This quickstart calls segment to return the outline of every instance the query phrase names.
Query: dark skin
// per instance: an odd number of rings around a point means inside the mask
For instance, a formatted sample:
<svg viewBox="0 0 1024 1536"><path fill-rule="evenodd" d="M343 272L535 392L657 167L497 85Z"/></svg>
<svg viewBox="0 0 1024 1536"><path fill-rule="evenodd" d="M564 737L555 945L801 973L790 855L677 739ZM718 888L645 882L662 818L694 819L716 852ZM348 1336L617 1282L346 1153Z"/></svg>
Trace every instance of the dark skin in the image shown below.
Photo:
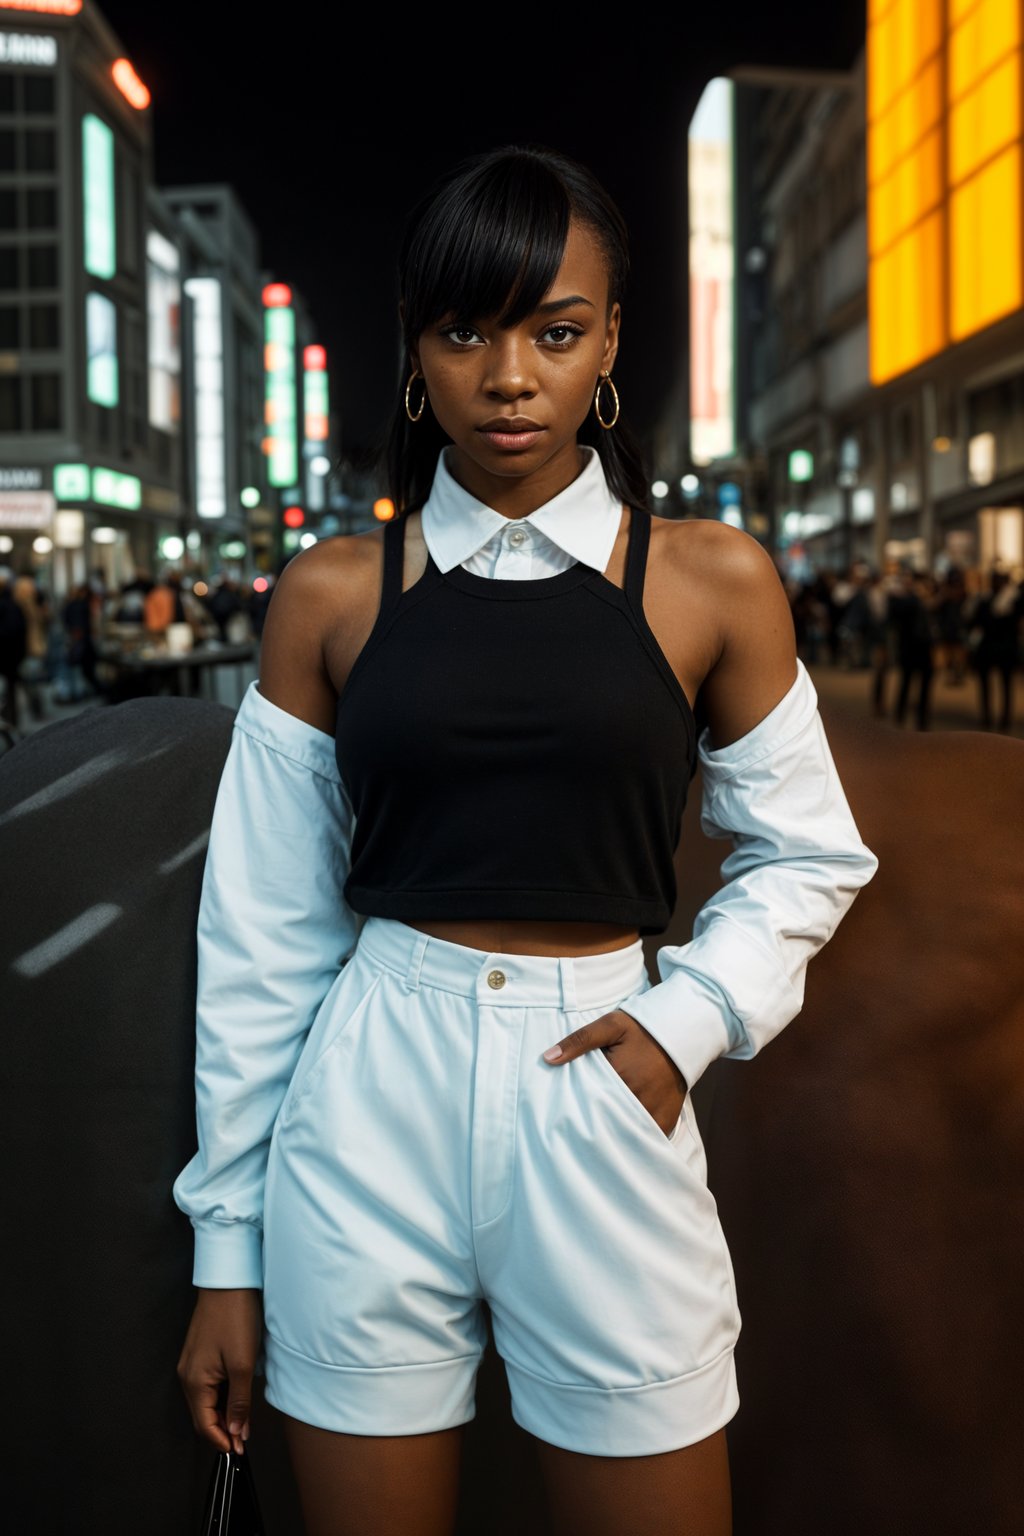
<svg viewBox="0 0 1024 1536"><path fill-rule="evenodd" d="M543 302L563 301L504 331L493 317L448 316L419 336L412 360L426 385L428 406L452 441L451 471L464 487L507 518L523 518L573 482L584 467L577 439L602 373L613 371L618 347L621 307L608 302L608 270L599 244L586 226L572 221L561 267ZM654 517L643 600L645 614L691 705L702 689L713 747L722 747L746 734L778 703L796 678L796 642L788 601L769 554L747 533L713 521L674 522ZM259 689L270 701L333 738L338 697L373 625L379 603L383 528L323 541L296 556L285 569L270 603L261 648ZM309 1536L447 1536L454 1526L462 1430L415 1436L377 1437L336 1434L283 1415ZM732 1504L724 1427L696 1444L645 1458L590 1456L536 1442L557 1527L562 1533L592 1536L729 1536ZM262 1331L261 1294L258 1290L201 1290L178 1368L196 1428L219 1448L242 1449ZM668 1054L629 1014L616 1009L562 1039L553 1071L589 1050L602 1049L666 1136L679 1118L688 1086ZM587 955L628 946L638 931L612 923L509 921L415 921L409 927L493 954ZM502 454L480 435L479 424L499 414L528 416L546 429L533 447ZM427 558L418 513L406 525L404 589L420 578ZM630 511L626 506L605 577L622 587ZM218 1409L218 1392L227 1379L227 1413ZM604 389L601 414L609 415L611 394Z"/></svg>

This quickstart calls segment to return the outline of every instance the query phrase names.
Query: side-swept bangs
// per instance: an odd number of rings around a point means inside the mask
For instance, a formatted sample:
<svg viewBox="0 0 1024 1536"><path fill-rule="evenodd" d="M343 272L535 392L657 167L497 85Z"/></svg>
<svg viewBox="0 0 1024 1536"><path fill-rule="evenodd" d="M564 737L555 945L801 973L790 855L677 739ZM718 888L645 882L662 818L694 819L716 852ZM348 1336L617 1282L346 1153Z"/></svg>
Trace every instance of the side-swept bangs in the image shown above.
<svg viewBox="0 0 1024 1536"><path fill-rule="evenodd" d="M400 255L406 338L411 343L430 325L447 316L464 320L495 317L504 328L516 325L536 310L555 279L563 258L572 212L568 192L560 177L539 158L521 156L454 179L412 219L416 243L405 242Z"/></svg>

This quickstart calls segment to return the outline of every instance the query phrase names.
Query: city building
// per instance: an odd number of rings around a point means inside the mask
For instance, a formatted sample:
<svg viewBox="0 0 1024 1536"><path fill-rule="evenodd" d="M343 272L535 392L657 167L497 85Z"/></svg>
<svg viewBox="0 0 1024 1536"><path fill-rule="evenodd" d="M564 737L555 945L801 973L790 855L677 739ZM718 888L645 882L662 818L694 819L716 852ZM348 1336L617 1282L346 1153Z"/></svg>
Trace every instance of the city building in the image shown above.
<svg viewBox="0 0 1024 1536"><path fill-rule="evenodd" d="M230 185L155 186L150 92L92 0L0 0L0 564L19 570L28 566L57 597L98 571L108 589L173 568L248 582L308 540L338 529L326 356L302 298L263 270L258 231ZM283 477L274 437L286 420L294 431L294 469ZM292 399L268 385L267 357L282 362L286 352ZM269 333L290 315L289 348ZM267 305L267 292L288 293L287 305Z"/></svg>
<svg viewBox="0 0 1024 1536"><path fill-rule="evenodd" d="M718 101L695 115L689 158L691 189L689 437L666 425L659 438L671 477L689 475L693 510L734 520L770 545L785 570L798 575L863 559L878 569L897 559L919 569L1024 564L1024 263L1022 256L1021 35L1016 7L994 13L979 0L951 11L934 0L917 7L915 26L901 28L906 0L882 0L870 13L867 45L848 74L742 67L711 83Z"/></svg>

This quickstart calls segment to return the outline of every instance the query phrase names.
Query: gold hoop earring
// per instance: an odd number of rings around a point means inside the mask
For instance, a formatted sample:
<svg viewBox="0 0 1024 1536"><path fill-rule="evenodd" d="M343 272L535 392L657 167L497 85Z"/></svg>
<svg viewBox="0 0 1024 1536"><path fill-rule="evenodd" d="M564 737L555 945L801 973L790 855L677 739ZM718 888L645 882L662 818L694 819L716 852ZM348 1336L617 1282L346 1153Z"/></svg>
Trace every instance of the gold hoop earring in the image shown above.
<svg viewBox="0 0 1024 1536"><path fill-rule="evenodd" d="M410 391L413 381L419 376L418 371L414 369L407 383L405 391L405 409L409 420L416 423L421 417L425 407L427 395L426 385L424 379L424 387L420 405L418 412L414 415L410 409Z"/></svg>
<svg viewBox="0 0 1024 1536"><path fill-rule="evenodd" d="M608 372L601 375L594 398L594 407L597 418L601 426L607 430L612 428L618 420L619 414L619 398L615 387ZM606 421L602 418L600 410L600 390L605 383L612 391L614 402L614 416L610 421Z"/></svg>

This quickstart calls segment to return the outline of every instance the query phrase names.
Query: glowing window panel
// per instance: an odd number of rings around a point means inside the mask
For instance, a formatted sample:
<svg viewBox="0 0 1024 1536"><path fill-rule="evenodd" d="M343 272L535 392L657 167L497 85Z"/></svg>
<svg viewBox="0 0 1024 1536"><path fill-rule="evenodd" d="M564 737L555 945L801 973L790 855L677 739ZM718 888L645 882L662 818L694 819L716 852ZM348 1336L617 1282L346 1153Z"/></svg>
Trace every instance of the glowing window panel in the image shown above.
<svg viewBox="0 0 1024 1536"><path fill-rule="evenodd" d="M86 294L87 395L89 400L106 407L115 407L118 402L118 370L116 322L117 318L115 304L104 295L94 292Z"/></svg>
<svg viewBox="0 0 1024 1536"><path fill-rule="evenodd" d="M869 0L867 49L869 318L870 376L876 385L906 372L956 342L1006 317L1024 304L1024 249L1022 245L1021 144L1024 128L1021 100L1022 16L1021 0Z"/></svg>
<svg viewBox="0 0 1024 1536"><path fill-rule="evenodd" d="M1019 308L1022 300L1019 201L1021 167L1020 144L1016 144L953 192L950 207L950 240L954 281L951 287L950 339L957 341ZM1015 209L1015 215L1007 218L1007 209Z"/></svg>
<svg viewBox="0 0 1024 1536"><path fill-rule="evenodd" d="M1019 56L1014 54L999 64L990 75L951 108L949 123L949 181L954 187L1002 150L1021 138Z"/></svg>
<svg viewBox="0 0 1024 1536"><path fill-rule="evenodd" d="M220 280L212 277L189 278L183 286L193 305L194 321L194 406L196 486L196 511L201 518L222 518L227 510L222 300Z"/></svg>
<svg viewBox="0 0 1024 1536"><path fill-rule="evenodd" d="M116 242L114 164L114 140L112 130L96 115L88 113L82 119L84 250L85 271L96 277L112 278L116 270Z"/></svg>
<svg viewBox="0 0 1024 1536"><path fill-rule="evenodd" d="M948 63L948 96L950 102L955 102L1008 54L1020 48L1019 0L981 0L976 5L963 7L959 15L950 19Z"/></svg>

